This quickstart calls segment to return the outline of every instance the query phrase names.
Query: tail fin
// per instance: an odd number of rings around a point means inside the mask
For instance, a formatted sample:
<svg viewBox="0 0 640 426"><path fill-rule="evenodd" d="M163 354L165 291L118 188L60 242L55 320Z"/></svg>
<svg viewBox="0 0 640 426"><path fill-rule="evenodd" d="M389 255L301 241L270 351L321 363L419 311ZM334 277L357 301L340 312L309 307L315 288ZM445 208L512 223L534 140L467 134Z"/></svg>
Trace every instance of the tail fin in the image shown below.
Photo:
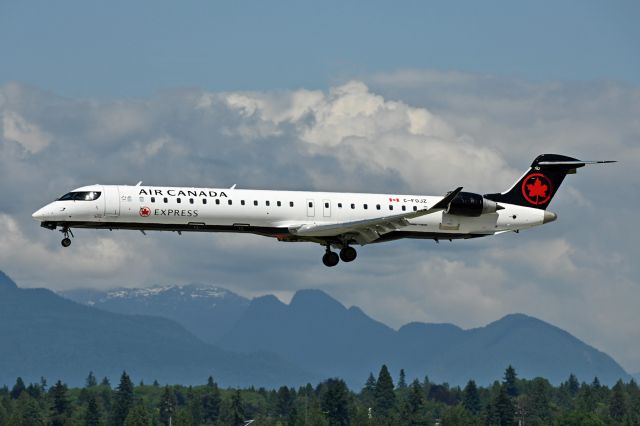
<svg viewBox="0 0 640 426"><path fill-rule="evenodd" d="M613 161L582 161L566 156L554 154L542 154L533 161L529 170L506 192L493 194L487 194L483 197L494 201L536 208L545 210L548 206L567 174L576 174L576 169L589 164L615 162Z"/></svg>

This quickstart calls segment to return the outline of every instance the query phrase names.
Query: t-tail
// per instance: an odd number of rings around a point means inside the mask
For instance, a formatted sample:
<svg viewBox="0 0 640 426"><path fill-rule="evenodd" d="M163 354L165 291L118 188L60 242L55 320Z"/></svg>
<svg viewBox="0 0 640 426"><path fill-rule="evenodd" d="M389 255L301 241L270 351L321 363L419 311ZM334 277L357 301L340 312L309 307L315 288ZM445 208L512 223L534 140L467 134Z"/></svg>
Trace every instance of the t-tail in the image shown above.
<svg viewBox="0 0 640 426"><path fill-rule="evenodd" d="M499 203L505 203L541 209L545 210L555 195L567 174L574 174L578 168L590 164L611 163L616 162L611 160L603 161L583 161L566 156L554 154L541 154L533 162L529 170L506 192L484 195L485 198Z"/></svg>

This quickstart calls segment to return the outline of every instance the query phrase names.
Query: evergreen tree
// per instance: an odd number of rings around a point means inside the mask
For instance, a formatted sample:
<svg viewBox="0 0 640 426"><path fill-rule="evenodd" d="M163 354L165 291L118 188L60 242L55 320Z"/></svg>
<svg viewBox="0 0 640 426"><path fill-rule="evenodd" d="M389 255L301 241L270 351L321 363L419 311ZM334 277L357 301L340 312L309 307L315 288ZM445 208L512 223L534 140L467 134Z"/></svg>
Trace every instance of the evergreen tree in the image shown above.
<svg viewBox="0 0 640 426"><path fill-rule="evenodd" d="M153 424L152 417L146 408L143 404L139 404L129 410L125 419L122 426L152 426Z"/></svg>
<svg viewBox="0 0 640 426"><path fill-rule="evenodd" d="M374 408L373 412L375 417L386 417L393 412L396 406L396 400L394 390L394 385L390 374L386 365L383 365L379 373L378 379L376 383L374 398Z"/></svg>
<svg viewBox="0 0 640 426"><path fill-rule="evenodd" d="M403 368L402 370L401 368L399 376L398 384L397 386L399 390L402 390L407 388L405 372Z"/></svg>
<svg viewBox="0 0 640 426"><path fill-rule="evenodd" d="M22 392L26 389L25 383L21 377L18 377L10 393L12 399L17 400L20 396Z"/></svg>
<svg viewBox="0 0 640 426"><path fill-rule="evenodd" d="M245 421L245 413L244 408L239 390L236 390L232 396L231 401L230 411L229 422L232 426L240 426L244 425Z"/></svg>
<svg viewBox="0 0 640 426"><path fill-rule="evenodd" d="M97 386L97 380L93 372L91 370L85 381L85 386L86 388L90 388L96 386Z"/></svg>
<svg viewBox="0 0 640 426"><path fill-rule="evenodd" d="M577 394L579 390L579 386L580 386L576 376L572 373L571 373L568 379L567 384L568 391L571 397L575 397Z"/></svg>
<svg viewBox="0 0 640 426"><path fill-rule="evenodd" d="M106 386L111 387L111 385L109 380L106 376L102 378L101 385L102 386Z"/></svg>
<svg viewBox="0 0 640 426"><path fill-rule="evenodd" d="M609 408L610 417L619 422L623 419L626 413L626 406L624 386L623 382L619 380L612 389L612 393Z"/></svg>
<svg viewBox="0 0 640 426"><path fill-rule="evenodd" d="M370 373L364 387L361 392L361 398L364 405L368 408L373 407L375 398L376 380L372 372Z"/></svg>
<svg viewBox="0 0 640 426"><path fill-rule="evenodd" d="M349 411L348 407L349 403L349 392L345 383L345 382L339 379L330 379L325 383L326 389L323 395L321 406L323 412L325 412L330 426L346 426L350 424Z"/></svg>
<svg viewBox="0 0 640 426"><path fill-rule="evenodd" d="M495 420L499 426L510 426L514 425L515 408L514 407L511 399L508 394L505 386L501 386L498 394L492 405L495 415Z"/></svg>
<svg viewBox="0 0 640 426"><path fill-rule="evenodd" d="M129 411L132 409L134 401L134 387L132 382L126 371L121 374L120 382L115 392L114 399L114 405L112 411L111 424L114 426L121 426L128 417ZM134 419L139 419L142 411L138 409Z"/></svg>
<svg viewBox="0 0 640 426"><path fill-rule="evenodd" d="M281 418L285 418L288 416L293 405L293 399L290 391L287 386L281 386L277 392L276 407L276 414Z"/></svg>
<svg viewBox="0 0 640 426"><path fill-rule="evenodd" d="M85 426L100 426L100 414L96 398L94 394L90 394L88 398L86 411L85 414Z"/></svg>
<svg viewBox="0 0 640 426"><path fill-rule="evenodd" d="M168 387L170 386L165 386L160 402L159 410L161 423L167 426L170 424L171 419L175 418L176 410L176 400L175 393Z"/></svg>
<svg viewBox="0 0 640 426"><path fill-rule="evenodd" d="M195 423L190 411L184 408L182 408L177 410L174 421L172 422L172 426L194 426Z"/></svg>
<svg viewBox="0 0 640 426"><path fill-rule="evenodd" d="M514 368L510 364L505 371L503 383L506 388L507 395L511 397L515 397L518 395L517 382L517 375Z"/></svg>
<svg viewBox="0 0 640 426"><path fill-rule="evenodd" d="M476 414L480 412L481 406L480 402L480 398L476 384L474 380L469 380L467 384L464 389L463 396L463 405L470 413Z"/></svg>
<svg viewBox="0 0 640 426"><path fill-rule="evenodd" d="M203 421L207 424L213 423L217 421L220 415L220 411L221 399L220 392L217 385L213 382L212 386L208 386L204 394L201 399L202 415Z"/></svg>
<svg viewBox="0 0 640 426"><path fill-rule="evenodd" d="M209 376L207 382L207 386L210 387L214 387L216 384L212 376Z"/></svg>
<svg viewBox="0 0 640 426"><path fill-rule="evenodd" d="M417 378L411 384L409 393L408 398L408 406L410 414L414 415L419 412L422 407L424 403L424 396L422 387Z"/></svg>
<svg viewBox="0 0 640 426"><path fill-rule="evenodd" d="M67 386L63 384L59 379L54 386L50 388L49 395L52 403L51 412L51 424L54 426L63 426L66 422L71 410L71 405L67 393Z"/></svg>
<svg viewBox="0 0 640 426"><path fill-rule="evenodd" d="M45 377L41 376L40 381L40 389L43 394L46 393L47 389L47 381Z"/></svg>
<svg viewBox="0 0 640 426"><path fill-rule="evenodd" d="M187 396L189 411L195 425L199 425L202 421L202 407L200 399L196 396L192 387L190 386L188 390Z"/></svg>

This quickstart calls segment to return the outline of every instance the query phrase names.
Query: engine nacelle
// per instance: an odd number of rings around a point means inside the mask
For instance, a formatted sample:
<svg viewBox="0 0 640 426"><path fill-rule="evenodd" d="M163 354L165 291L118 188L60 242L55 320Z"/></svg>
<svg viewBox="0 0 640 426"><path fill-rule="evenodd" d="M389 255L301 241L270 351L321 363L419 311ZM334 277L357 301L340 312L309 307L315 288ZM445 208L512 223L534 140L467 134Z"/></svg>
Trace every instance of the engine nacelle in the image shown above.
<svg viewBox="0 0 640 426"><path fill-rule="evenodd" d="M492 213L502 209L496 202L486 199L480 194L465 192L460 192L451 202L448 209L446 211L447 214L471 217L477 217L483 214Z"/></svg>

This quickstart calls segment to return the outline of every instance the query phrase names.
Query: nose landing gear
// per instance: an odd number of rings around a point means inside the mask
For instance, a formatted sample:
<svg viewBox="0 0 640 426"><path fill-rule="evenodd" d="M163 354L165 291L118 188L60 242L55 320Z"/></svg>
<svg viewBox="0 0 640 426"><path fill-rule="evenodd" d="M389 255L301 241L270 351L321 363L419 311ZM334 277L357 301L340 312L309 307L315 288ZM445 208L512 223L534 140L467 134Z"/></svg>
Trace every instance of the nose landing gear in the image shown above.
<svg viewBox="0 0 640 426"><path fill-rule="evenodd" d="M59 231L63 233L64 237L61 242L61 245L66 248L70 246L71 244L71 240L68 236L74 237L74 236L70 228L66 227L64 227Z"/></svg>

